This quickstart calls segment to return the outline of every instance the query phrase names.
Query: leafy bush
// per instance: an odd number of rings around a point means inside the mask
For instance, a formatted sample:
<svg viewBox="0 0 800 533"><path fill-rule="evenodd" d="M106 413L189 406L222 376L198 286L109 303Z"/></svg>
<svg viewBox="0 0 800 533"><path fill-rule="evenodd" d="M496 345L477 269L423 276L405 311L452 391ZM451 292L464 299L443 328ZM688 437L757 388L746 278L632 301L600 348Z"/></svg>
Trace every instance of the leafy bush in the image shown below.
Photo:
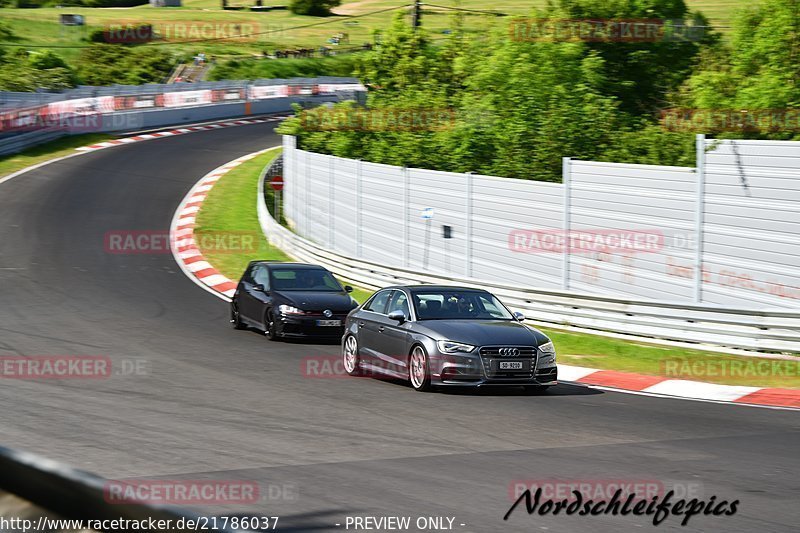
<svg viewBox="0 0 800 533"><path fill-rule="evenodd" d="M290 4L290 10L294 13L299 15L318 16L327 16L331 14L331 9L341 4L341 0L292 0Z"/></svg>

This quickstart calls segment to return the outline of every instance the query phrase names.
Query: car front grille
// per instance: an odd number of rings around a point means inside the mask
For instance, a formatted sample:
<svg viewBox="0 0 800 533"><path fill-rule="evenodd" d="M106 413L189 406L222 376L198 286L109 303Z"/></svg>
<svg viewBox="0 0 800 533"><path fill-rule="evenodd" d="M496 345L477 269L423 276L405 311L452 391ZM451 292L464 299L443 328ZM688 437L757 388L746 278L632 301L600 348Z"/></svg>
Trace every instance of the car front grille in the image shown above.
<svg viewBox="0 0 800 533"><path fill-rule="evenodd" d="M491 379L528 380L533 378L536 368L536 347L532 346L483 346L479 351L486 376ZM508 370L499 368L499 361L521 361L523 364L523 370Z"/></svg>

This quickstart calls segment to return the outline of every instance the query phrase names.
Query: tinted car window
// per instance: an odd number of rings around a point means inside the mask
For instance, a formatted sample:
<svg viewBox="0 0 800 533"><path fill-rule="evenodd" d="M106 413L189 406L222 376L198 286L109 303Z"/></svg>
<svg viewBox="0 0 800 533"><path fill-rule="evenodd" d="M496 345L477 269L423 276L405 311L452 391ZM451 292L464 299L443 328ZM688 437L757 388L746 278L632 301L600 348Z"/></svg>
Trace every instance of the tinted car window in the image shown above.
<svg viewBox="0 0 800 533"><path fill-rule="evenodd" d="M386 314L385 313L386 306L392 291L387 290L378 292L365 306L364 310L371 311L382 314Z"/></svg>
<svg viewBox="0 0 800 533"><path fill-rule="evenodd" d="M277 268L272 270L272 279L274 290L321 291L332 291L339 292L344 290L329 271L323 269L301 268Z"/></svg>
<svg viewBox="0 0 800 533"><path fill-rule="evenodd" d="M253 283L263 285L266 289L270 289L270 280L268 268L262 265L258 265L254 267L252 274Z"/></svg>
<svg viewBox="0 0 800 533"><path fill-rule="evenodd" d="M387 314L397 310L402 311L407 318L410 317L410 313L408 299L405 293L401 291L395 291L388 308Z"/></svg>
<svg viewBox="0 0 800 533"><path fill-rule="evenodd" d="M472 318L512 320L513 317L494 296L487 292L451 290L441 290L443 291L415 292L413 296L418 320L449 319L468 319Z"/></svg>

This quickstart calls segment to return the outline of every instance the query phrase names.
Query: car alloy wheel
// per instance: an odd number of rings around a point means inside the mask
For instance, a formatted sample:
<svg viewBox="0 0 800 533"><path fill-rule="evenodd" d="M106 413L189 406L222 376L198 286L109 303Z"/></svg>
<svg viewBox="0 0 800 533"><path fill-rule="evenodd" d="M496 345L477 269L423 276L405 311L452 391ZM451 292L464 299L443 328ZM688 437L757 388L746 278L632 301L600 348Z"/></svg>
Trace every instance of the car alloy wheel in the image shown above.
<svg viewBox="0 0 800 533"><path fill-rule="evenodd" d="M431 386L427 352L421 345L416 345L410 354L408 367L409 369L409 380L413 388L418 391L422 392L430 390Z"/></svg>
<svg viewBox="0 0 800 533"><path fill-rule="evenodd" d="M343 363L345 371L348 375L355 376L360 373L360 364L358 354L358 345L357 340L354 335L349 335L345 341L343 349Z"/></svg>

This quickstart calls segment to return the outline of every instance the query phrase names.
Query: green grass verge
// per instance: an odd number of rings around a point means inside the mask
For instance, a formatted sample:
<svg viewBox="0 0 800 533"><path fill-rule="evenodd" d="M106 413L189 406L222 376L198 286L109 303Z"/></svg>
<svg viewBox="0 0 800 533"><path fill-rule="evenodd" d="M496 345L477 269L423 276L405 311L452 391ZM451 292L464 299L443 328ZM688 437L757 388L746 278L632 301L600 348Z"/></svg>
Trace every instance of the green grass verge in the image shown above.
<svg viewBox="0 0 800 533"><path fill-rule="evenodd" d="M553 341L558 351L560 363L597 368L724 384L788 388L800 388L800 361L767 360L767 369L759 365L766 360L750 357L728 355L689 349L648 344L582 333L567 332L550 328L541 328ZM222 177L208 195L197 217L197 232L242 232L258 239L254 249L237 253L222 253L209 247L202 250L208 261L229 278L238 279L249 261L257 259L278 260L290 260L281 250L270 246L262 235L257 216L256 203L258 178L264 166L278 154L279 150L274 150L247 161ZM372 292L356 288L353 297L362 303ZM786 375L776 374L782 370ZM771 366L776 361L779 367Z"/></svg>
<svg viewBox="0 0 800 533"><path fill-rule="evenodd" d="M595 335L544 328L540 328L552 339L557 349L559 362L573 365L667 377L671 379L681 379L735 385L787 388L800 388L800 358L790 361L739 356L675 347L642 343Z"/></svg>
<svg viewBox="0 0 800 533"><path fill-rule="evenodd" d="M114 137L107 134L86 134L65 137L33 147L16 154L0 156L0 178L30 166L55 158L75 153L75 148L104 141Z"/></svg>

